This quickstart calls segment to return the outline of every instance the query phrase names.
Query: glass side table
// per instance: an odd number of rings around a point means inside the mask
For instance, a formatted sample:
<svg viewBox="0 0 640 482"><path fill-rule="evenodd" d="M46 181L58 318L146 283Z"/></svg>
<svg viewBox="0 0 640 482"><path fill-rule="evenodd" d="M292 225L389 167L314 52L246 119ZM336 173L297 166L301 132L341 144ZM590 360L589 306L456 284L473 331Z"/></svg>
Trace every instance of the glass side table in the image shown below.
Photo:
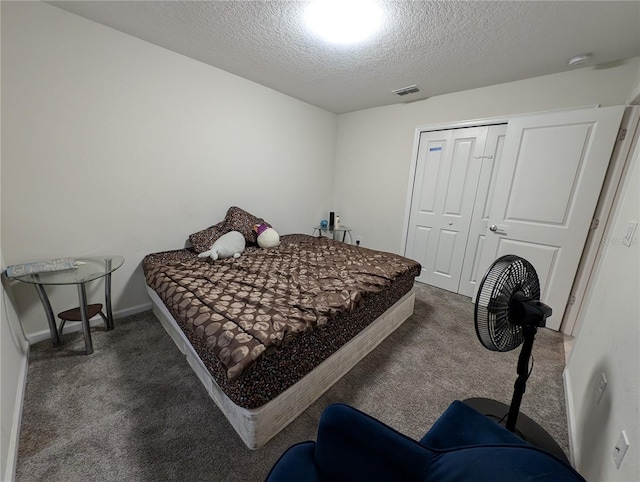
<svg viewBox="0 0 640 482"><path fill-rule="evenodd" d="M123 265L124 257L117 256L104 256L75 258L78 267L66 270L42 272L12 277L16 280L34 285L47 316L53 345L59 347L62 343L61 334L58 330L52 308L44 287L48 285L76 285L78 290L79 306L85 345L87 356L93 352L87 308L86 283L105 277L105 302L107 314L107 330L114 329L111 301L111 274Z"/></svg>
<svg viewBox="0 0 640 482"><path fill-rule="evenodd" d="M334 240L338 240L340 233L342 233L342 242L345 242L348 233L350 241L351 243L351 228L346 226L342 225L338 228L332 227L323 227L319 225L315 225L313 229L313 235L315 236L316 232L318 233L318 237L322 236L324 232L325 233L329 234Z"/></svg>

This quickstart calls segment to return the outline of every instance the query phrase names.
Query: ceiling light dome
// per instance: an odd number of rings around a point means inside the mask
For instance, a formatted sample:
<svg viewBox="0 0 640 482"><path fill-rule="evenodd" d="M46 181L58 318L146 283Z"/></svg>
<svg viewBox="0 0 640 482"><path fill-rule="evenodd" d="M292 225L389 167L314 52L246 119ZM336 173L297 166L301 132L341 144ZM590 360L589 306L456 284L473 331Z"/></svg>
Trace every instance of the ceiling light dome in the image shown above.
<svg viewBox="0 0 640 482"><path fill-rule="evenodd" d="M367 0L315 0L308 7L305 14L306 25L311 31L331 43L343 44L359 42L369 37L381 27L383 15L380 7L375 1Z"/></svg>

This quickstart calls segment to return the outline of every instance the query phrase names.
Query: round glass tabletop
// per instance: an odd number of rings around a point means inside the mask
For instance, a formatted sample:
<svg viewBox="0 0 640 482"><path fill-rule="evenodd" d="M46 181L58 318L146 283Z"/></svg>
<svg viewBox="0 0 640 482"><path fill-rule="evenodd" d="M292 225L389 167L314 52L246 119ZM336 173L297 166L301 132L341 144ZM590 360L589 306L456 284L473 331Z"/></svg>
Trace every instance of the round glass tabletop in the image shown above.
<svg viewBox="0 0 640 482"><path fill-rule="evenodd" d="M14 279L28 283L44 285L63 285L84 283L98 279L118 269L124 262L124 257L117 255L111 256L81 257L74 258L77 263L77 267L69 269L56 271L50 271L35 273L19 276L15 276Z"/></svg>
<svg viewBox="0 0 640 482"><path fill-rule="evenodd" d="M326 226L328 227L323 227L319 225L315 225L317 226L314 226L314 230L325 231L331 232L336 231L336 232L351 231L351 228L348 227L344 225L342 225L339 227L332 227Z"/></svg>

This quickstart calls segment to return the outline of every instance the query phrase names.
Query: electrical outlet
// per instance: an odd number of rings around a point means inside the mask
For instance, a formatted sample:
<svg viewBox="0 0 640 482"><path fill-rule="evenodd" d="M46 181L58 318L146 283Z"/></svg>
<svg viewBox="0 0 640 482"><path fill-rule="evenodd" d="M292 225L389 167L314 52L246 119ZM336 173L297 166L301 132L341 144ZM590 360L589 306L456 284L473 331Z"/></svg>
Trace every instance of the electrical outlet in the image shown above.
<svg viewBox="0 0 640 482"><path fill-rule="evenodd" d="M362 240L361 236L357 236L355 239L355 242L356 246L360 246L361 244L361 240Z"/></svg>
<svg viewBox="0 0 640 482"><path fill-rule="evenodd" d="M605 375L604 372L601 375L600 381L598 385L597 396L597 404L599 404L602 398L606 388L607 384L607 380Z"/></svg>
<svg viewBox="0 0 640 482"><path fill-rule="evenodd" d="M614 448L613 455L614 461L616 465L616 468L619 468L626 453L629 446L629 442L625 431L623 430L621 433L619 438Z"/></svg>

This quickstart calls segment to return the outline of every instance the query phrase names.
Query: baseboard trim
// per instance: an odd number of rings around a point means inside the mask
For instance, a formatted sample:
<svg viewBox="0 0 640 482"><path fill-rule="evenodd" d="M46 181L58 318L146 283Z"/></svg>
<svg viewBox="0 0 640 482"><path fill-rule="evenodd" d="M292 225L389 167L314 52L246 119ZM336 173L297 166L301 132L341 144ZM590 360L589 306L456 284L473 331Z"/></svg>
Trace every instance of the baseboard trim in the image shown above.
<svg viewBox="0 0 640 482"><path fill-rule="evenodd" d="M572 466L575 467L575 463L576 457L575 458L576 447L575 443L576 437L575 423L573 398L569 371L565 368L563 371L563 381L565 396L565 401L566 413L568 428L569 452L569 460Z"/></svg>
<svg viewBox="0 0 640 482"><path fill-rule="evenodd" d="M114 318L117 319L123 318L129 316L151 310L153 306L151 302L149 302L139 305L121 310L114 313Z"/></svg>
<svg viewBox="0 0 640 482"><path fill-rule="evenodd" d="M152 308L152 303L148 302L143 304L117 311L113 313L114 319L119 319L153 309ZM45 329L37 332L26 335L26 337L30 345L51 339L51 335L49 329ZM82 330L81 322L67 322L64 327L62 335ZM103 325L104 322L100 316L97 315L89 320L90 326L98 326Z"/></svg>
<svg viewBox="0 0 640 482"><path fill-rule="evenodd" d="M22 358L20 364L20 372L17 386L15 403L8 448L5 472L2 480L9 481L14 481L18 454L18 449L21 423L24 401L24 396L26 388L27 376L29 361L29 354L30 346L23 347L27 351Z"/></svg>

